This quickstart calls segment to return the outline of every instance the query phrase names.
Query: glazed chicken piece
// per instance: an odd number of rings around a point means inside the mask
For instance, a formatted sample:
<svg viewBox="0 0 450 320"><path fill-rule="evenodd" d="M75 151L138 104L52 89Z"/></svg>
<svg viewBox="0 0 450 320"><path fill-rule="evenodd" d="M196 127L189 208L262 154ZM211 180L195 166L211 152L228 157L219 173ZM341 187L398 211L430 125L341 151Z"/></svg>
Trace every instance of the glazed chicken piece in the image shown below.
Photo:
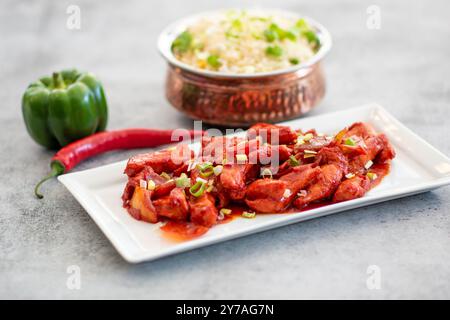
<svg viewBox="0 0 450 320"><path fill-rule="evenodd" d="M284 175L279 178L283 181L289 182L290 187L294 192L296 194L303 189L313 182L321 172L320 167L315 167L312 165L300 165L302 166L293 167L289 173Z"/></svg>
<svg viewBox="0 0 450 320"><path fill-rule="evenodd" d="M370 161L372 161L383 148L384 144L383 140L378 136L370 136L365 141L365 145L364 149L366 153L354 157L349 159L349 171L356 174L363 174L366 170L365 165Z"/></svg>
<svg viewBox="0 0 450 320"><path fill-rule="evenodd" d="M249 150L248 158L251 163L257 163L263 165L275 162L283 162L287 160L292 154L292 149L291 149L285 145L270 145L260 145L257 149L253 150Z"/></svg>
<svg viewBox="0 0 450 320"><path fill-rule="evenodd" d="M273 213L280 212L286 209L295 197L295 193L289 189L289 183L285 181L268 179L259 179L249 185L246 194L245 202L250 208L258 212L267 213Z"/></svg>
<svg viewBox="0 0 450 320"><path fill-rule="evenodd" d="M152 223L156 223L158 220L157 212L156 211L151 200L152 191L138 187L136 187L133 193L133 195L129 203L127 210L131 216L138 220L141 220Z"/></svg>
<svg viewBox="0 0 450 320"><path fill-rule="evenodd" d="M181 221L186 221L188 217L189 209L188 202L184 193L181 188L174 188L169 195L165 196L153 201L153 205L158 215L166 217L174 220Z"/></svg>
<svg viewBox="0 0 450 320"><path fill-rule="evenodd" d="M385 134L379 134L378 136L382 141L383 145L383 149L377 156L375 160L376 163L386 163L395 158L396 154L394 148L393 148Z"/></svg>
<svg viewBox="0 0 450 320"><path fill-rule="evenodd" d="M319 136L315 135L312 139L306 141L305 140L303 144L296 144L294 147L294 153L298 153L302 152L306 150L318 151L324 147L329 147L332 142L333 141L331 137L325 136Z"/></svg>
<svg viewBox="0 0 450 320"><path fill-rule="evenodd" d="M190 216L191 222L202 226L209 227L213 226L217 221L218 211L215 205L215 200L213 196L209 193L205 193L197 198L192 196L189 200L190 212Z"/></svg>
<svg viewBox="0 0 450 320"><path fill-rule="evenodd" d="M249 185L246 194L245 203L252 209L258 212L271 213L281 212L287 208L300 190L304 188L310 184L321 171L318 167L314 168L310 165L309 165L295 167L289 174L282 176L279 180L267 179L259 179Z"/></svg>
<svg viewBox="0 0 450 320"><path fill-rule="evenodd" d="M147 167L141 171L137 175L130 177L125 187L122 197L123 205L125 208L129 207L129 203L132 197L136 187L140 186L140 180L148 181L149 180L153 180L156 186L162 185L167 181L154 171L151 167Z"/></svg>
<svg viewBox="0 0 450 320"><path fill-rule="evenodd" d="M267 143L272 144L284 144L288 145L291 144L295 144L297 139L297 134L294 130L287 126L283 126L264 123L257 123L248 129L247 135L250 139L254 139L258 136L266 140Z"/></svg>
<svg viewBox="0 0 450 320"><path fill-rule="evenodd" d="M355 122L347 129L344 138L347 138L353 136L357 136L363 138L361 139L366 139L371 136L376 135L376 133L372 126L367 123L361 122Z"/></svg>
<svg viewBox="0 0 450 320"><path fill-rule="evenodd" d="M187 161L193 158L194 154L192 150L190 150L188 146L184 144L179 144L173 149L171 148L155 152L136 155L129 159L124 172L130 177L134 176L144 169L146 167L151 167L156 173L171 172L182 166Z"/></svg>
<svg viewBox="0 0 450 320"><path fill-rule="evenodd" d="M346 201L362 197L369 190L371 185L370 180L366 175L359 175L349 179L345 180L340 184L335 193L333 197L333 202L339 202Z"/></svg>
<svg viewBox="0 0 450 320"><path fill-rule="evenodd" d="M320 166L320 171L315 180L306 190L306 194L298 197L294 202L295 206L300 209L311 202L323 199L330 197L339 185L344 174L346 174L347 168L347 160L338 147L329 148L331 147L325 147L319 151L315 164Z"/></svg>
<svg viewBox="0 0 450 320"><path fill-rule="evenodd" d="M257 177L259 169L257 165L253 164L225 164L221 173L218 179L217 187L218 191L227 194L230 199L235 201L244 199L248 182L249 182Z"/></svg>
<svg viewBox="0 0 450 320"><path fill-rule="evenodd" d="M205 161L213 162L211 163L216 164L222 164L223 159L234 159L237 152L238 147L237 146L242 143L245 143L246 139L243 137L235 137L231 138L225 137L211 137L205 136L202 140L201 158Z"/></svg>

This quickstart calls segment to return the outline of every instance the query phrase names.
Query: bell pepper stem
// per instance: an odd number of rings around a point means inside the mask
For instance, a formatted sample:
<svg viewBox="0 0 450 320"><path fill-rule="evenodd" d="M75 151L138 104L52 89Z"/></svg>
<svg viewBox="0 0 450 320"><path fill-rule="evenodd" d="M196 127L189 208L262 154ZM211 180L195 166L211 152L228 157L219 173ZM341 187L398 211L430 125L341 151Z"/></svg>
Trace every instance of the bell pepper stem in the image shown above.
<svg viewBox="0 0 450 320"><path fill-rule="evenodd" d="M61 162L57 161L52 161L51 165L51 170L50 174L49 174L38 182L34 189L35 196L39 199L41 199L44 197L42 193L40 193L39 189L42 184L47 181L64 173L65 169L64 165Z"/></svg>
<svg viewBox="0 0 450 320"><path fill-rule="evenodd" d="M54 72L52 76L53 78L53 82L54 88L61 89L65 87L64 81L60 72Z"/></svg>

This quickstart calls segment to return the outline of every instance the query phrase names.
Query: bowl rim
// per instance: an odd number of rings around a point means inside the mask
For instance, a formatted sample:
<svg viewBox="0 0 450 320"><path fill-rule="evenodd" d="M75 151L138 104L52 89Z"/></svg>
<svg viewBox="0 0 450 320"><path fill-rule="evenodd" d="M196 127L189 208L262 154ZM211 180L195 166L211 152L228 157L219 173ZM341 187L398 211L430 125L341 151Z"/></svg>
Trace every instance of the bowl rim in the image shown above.
<svg viewBox="0 0 450 320"><path fill-rule="evenodd" d="M173 22L166 27L160 34L157 41L157 47L159 52L168 63L179 68L199 75L216 78L232 78L236 79L243 78L255 78L280 75L291 73L310 68L322 60L332 47L332 39L328 30L321 24L315 20L307 16L301 15L295 12L280 9L262 8L226 8L224 9L206 11L186 16ZM282 15L288 17L293 17L297 19L303 18L314 28L322 44L319 50L315 53L313 57L302 63L289 67L266 72L259 72L251 74L242 74L198 69L177 59L172 52L171 47L173 40L190 25L197 20L208 15L219 14L231 10L244 10L250 12L264 12Z"/></svg>

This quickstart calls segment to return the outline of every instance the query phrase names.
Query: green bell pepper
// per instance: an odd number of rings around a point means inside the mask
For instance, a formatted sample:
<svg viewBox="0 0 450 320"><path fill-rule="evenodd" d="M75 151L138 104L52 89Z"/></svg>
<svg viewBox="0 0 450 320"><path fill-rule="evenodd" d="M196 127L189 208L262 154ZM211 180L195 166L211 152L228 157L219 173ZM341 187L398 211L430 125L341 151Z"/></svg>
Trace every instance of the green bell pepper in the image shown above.
<svg viewBox="0 0 450 320"><path fill-rule="evenodd" d="M37 143L51 149L61 148L69 143L105 129L107 122L107 103L102 85L92 73L81 73L74 69L53 73L53 77L44 77L35 82L31 83L24 93L22 100L22 113L29 134Z"/></svg>

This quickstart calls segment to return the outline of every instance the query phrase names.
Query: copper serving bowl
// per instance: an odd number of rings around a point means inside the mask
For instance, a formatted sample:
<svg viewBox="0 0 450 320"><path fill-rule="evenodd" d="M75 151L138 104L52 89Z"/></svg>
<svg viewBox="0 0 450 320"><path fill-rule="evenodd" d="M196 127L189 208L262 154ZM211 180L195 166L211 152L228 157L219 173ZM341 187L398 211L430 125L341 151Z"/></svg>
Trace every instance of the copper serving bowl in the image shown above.
<svg viewBox="0 0 450 320"><path fill-rule="evenodd" d="M204 13L183 19L171 25L162 32L158 40L158 47L162 55L168 62L168 69L166 81L166 97L173 106L193 119L201 120L211 124L226 126L248 126L258 122L277 122L301 116L311 110L323 97L325 93L325 78L320 63L322 59L331 48L331 38L327 30L321 25L312 19L277 10L269 12L288 16L306 19L319 38L321 44L320 48L312 58L305 62L291 67L272 71L249 74L234 74L198 69L180 61L172 54L171 45L175 38L197 19L209 13Z"/></svg>

